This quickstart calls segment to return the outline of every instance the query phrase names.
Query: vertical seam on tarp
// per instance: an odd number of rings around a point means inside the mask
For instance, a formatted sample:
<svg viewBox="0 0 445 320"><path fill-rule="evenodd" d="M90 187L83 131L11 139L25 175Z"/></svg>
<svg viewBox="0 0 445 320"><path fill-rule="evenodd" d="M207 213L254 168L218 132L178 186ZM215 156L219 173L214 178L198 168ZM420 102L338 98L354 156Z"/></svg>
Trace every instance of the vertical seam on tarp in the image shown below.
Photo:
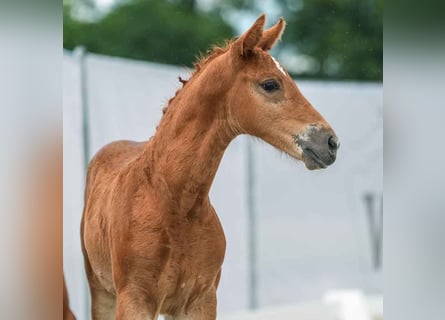
<svg viewBox="0 0 445 320"><path fill-rule="evenodd" d="M82 114L82 131L84 162L84 171L86 175L86 173L90 157L90 142L89 119L88 94L88 90L86 60L87 53L85 47L76 48L79 63L80 71L80 86L81 92Z"/></svg>

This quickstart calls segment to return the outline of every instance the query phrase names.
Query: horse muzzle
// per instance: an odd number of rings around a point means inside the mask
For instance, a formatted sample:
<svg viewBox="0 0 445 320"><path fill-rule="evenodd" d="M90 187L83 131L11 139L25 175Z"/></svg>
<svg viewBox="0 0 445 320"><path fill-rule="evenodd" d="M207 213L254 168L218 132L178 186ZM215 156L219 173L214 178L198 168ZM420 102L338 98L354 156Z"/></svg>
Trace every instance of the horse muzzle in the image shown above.
<svg viewBox="0 0 445 320"><path fill-rule="evenodd" d="M333 130L318 126L310 125L305 128L300 134L294 136L294 140L296 144L301 150L304 163L309 170L322 169L326 168L335 161L338 149L340 145L339 141Z"/></svg>

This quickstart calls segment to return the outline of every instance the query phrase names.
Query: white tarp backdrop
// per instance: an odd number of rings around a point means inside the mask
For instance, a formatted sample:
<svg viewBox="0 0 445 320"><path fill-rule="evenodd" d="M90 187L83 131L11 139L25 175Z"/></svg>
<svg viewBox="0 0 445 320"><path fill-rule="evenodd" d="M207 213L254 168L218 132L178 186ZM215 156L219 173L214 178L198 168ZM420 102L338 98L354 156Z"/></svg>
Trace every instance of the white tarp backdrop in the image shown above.
<svg viewBox="0 0 445 320"><path fill-rule="evenodd" d="M233 141L225 154L211 191L211 198L223 225L227 240L227 248L218 300L219 313L224 314L246 309L249 303L248 204L247 166L253 166L255 184L252 188L257 219L257 289L258 305L262 307L284 304L294 304L301 301L321 299L326 291L337 288L358 288L368 293L382 293L382 271L373 265L378 260L382 191L383 153L383 90L381 84L370 84L297 81L301 91L331 124L342 142L336 163L327 170L309 171L303 165L282 155L270 146L243 136ZM84 169L84 156L91 157L104 144L118 139L146 140L153 135L162 113L161 109L180 86L178 75L187 78L190 72L183 68L89 54L85 57L82 77L79 57L65 51L64 61L64 269L72 307L79 319L88 319L88 294L80 248L79 227L83 203ZM253 163L247 163L247 143L253 143ZM87 139L83 139L86 125Z"/></svg>

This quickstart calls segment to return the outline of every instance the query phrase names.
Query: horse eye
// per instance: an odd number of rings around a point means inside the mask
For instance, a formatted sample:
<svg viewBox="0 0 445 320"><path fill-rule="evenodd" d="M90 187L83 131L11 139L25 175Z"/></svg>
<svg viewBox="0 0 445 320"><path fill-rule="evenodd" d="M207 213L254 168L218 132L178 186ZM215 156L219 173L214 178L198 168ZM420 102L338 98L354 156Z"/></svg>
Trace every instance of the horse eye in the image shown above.
<svg viewBox="0 0 445 320"><path fill-rule="evenodd" d="M278 90L280 87L279 83L277 81L273 80L267 80L261 84L261 86L264 90L268 92L272 92Z"/></svg>

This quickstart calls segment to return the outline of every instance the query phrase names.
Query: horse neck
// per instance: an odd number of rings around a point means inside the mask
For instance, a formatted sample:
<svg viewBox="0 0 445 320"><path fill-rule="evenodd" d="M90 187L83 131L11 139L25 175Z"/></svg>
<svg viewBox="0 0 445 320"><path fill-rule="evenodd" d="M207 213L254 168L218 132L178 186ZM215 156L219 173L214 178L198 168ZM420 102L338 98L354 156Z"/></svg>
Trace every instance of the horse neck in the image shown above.
<svg viewBox="0 0 445 320"><path fill-rule="evenodd" d="M170 104L159 126L155 135L149 142L150 158L150 169L154 175L162 179L171 195L179 198L180 207L185 210L191 210L197 200L206 201L208 197L208 193L225 150L235 135L227 124L225 93L222 87L211 90L204 89L206 77L200 79L193 79L181 90Z"/></svg>

